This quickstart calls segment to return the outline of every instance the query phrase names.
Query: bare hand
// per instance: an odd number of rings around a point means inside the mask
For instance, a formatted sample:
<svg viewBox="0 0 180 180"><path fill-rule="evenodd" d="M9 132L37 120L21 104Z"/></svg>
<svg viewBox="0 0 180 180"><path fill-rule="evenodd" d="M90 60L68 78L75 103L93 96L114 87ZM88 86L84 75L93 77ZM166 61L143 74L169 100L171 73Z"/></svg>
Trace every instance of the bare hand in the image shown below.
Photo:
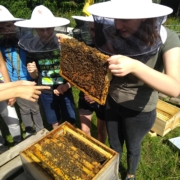
<svg viewBox="0 0 180 180"><path fill-rule="evenodd" d="M130 58L126 56L119 55L115 55L108 58L109 66L109 68L111 72L114 76L124 76L128 74L133 72L135 67L136 67L135 62L136 64L137 60Z"/></svg>
<svg viewBox="0 0 180 180"><path fill-rule="evenodd" d="M16 101L16 99L14 98L12 98L8 100L7 103L9 106L13 106Z"/></svg>
<svg viewBox="0 0 180 180"><path fill-rule="evenodd" d="M59 44L61 42L62 42L63 39L69 39L73 38L65 34L57 33L56 35L58 39Z"/></svg>
<svg viewBox="0 0 180 180"><path fill-rule="evenodd" d="M36 65L36 63L34 62L30 63L27 64L27 69L29 73L37 72L38 71Z"/></svg>
<svg viewBox="0 0 180 180"><path fill-rule="evenodd" d="M62 84L57 87L57 89L60 95L61 94L62 94L67 91L70 87L68 83L64 84Z"/></svg>
<svg viewBox="0 0 180 180"><path fill-rule="evenodd" d="M95 102L91 97L85 94L84 97L87 102L91 104Z"/></svg>
<svg viewBox="0 0 180 180"><path fill-rule="evenodd" d="M53 91L56 96L59 96L60 94L58 90L56 89L53 90Z"/></svg>
<svg viewBox="0 0 180 180"><path fill-rule="evenodd" d="M18 87L18 92L17 97L19 97L23 99L30 100L28 101L36 102L39 97L40 93L41 95L41 90L50 89L50 87L48 86L18 86L17 89Z"/></svg>

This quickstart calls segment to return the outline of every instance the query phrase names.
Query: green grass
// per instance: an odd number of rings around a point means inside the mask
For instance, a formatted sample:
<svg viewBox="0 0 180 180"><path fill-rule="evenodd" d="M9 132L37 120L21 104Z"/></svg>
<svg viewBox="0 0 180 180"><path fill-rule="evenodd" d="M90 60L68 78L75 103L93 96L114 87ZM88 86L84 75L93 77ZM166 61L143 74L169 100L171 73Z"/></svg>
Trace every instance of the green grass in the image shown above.
<svg viewBox="0 0 180 180"><path fill-rule="evenodd" d="M169 17L165 23L165 26L169 28L170 29L171 29L180 34L180 18L176 18L172 17L170 19Z"/></svg>

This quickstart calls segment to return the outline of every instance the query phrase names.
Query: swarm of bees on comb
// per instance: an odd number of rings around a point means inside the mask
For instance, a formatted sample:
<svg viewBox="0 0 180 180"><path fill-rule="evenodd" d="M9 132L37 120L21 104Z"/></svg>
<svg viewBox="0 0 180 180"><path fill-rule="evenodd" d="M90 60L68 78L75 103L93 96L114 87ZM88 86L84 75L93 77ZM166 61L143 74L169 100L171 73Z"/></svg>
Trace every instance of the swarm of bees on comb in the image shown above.
<svg viewBox="0 0 180 180"><path fill-rule="evenodd" d="M76 39L73 38L69 39L63 39L61 46L60 72L60 75L73 85L79 89L81 91L88 95L95 101L104 106L108 92L108 90L112 76L108 68L108 64L107 60L109 56L103 54L95 48L90 47L85 44L85 43L77 41Z"/></svg>

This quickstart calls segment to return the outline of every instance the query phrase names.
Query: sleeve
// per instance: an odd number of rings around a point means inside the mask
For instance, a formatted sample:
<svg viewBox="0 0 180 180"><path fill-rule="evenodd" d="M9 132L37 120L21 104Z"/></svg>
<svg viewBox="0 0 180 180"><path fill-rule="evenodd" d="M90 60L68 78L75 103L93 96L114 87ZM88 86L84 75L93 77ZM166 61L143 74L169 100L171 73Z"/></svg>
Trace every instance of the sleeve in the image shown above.
<svg viewBox="0 0 180 180"><path fill-rule="evenodd" d="M33 60L33 58L31 57L33 57L31 53L27 52L25 53L27 53L26 56L26 66L29 62L30 64Z"/></svg>
<svg viewBox="0 0 180 180"><path fill-rule="evenodd" d="M166 27L167 33L167 38L163 46L162 50L163 54L167 51L171 49L176 47L180 47L180 40L178 35L173 31L167 28Z"/></svg>

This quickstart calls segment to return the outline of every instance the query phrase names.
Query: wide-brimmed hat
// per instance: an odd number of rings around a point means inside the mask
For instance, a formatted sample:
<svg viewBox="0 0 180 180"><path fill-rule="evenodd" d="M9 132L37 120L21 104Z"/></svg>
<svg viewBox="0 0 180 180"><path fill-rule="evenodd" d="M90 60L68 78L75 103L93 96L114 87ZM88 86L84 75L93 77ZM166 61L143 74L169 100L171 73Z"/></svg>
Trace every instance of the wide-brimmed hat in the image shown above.
<svg viewBox="0 0 180 180"><path fill-rule="evenodd" d="M87 10L93 15L110 18L117 19L134 19L151 18L163 16L167 15L172 13L173 11L172 9L166 6L151 2L153 1L151 0L111 0L111 1L94 4L88 7Z"/></svg>
<svg viewBox="0 0 180 180"><path fill-rule="evenodd" d="M68 19L59 17L55 17L50 10L46 7L42 5L36 6L32 13L31 18L30 20L26 20L18 22L15 23L15 25L20 27L35 28L49 28L53 27L64 26L70 23L70 21Z"/></svg>
<svg viewBox="0 0 180 180"><path fill-rule="evenodd" d="M4 22L15 21L23 20L20 18L16 18L11 14L7 8L1 5L0 6L0 22Z"/></svg>
<svg viewBox="0 0 180 180"><path fill-rule="evenodd" d="M73 19L75 19L87 22L94 22L93 16L91 15L89 16L72 16Z"/></svg>

